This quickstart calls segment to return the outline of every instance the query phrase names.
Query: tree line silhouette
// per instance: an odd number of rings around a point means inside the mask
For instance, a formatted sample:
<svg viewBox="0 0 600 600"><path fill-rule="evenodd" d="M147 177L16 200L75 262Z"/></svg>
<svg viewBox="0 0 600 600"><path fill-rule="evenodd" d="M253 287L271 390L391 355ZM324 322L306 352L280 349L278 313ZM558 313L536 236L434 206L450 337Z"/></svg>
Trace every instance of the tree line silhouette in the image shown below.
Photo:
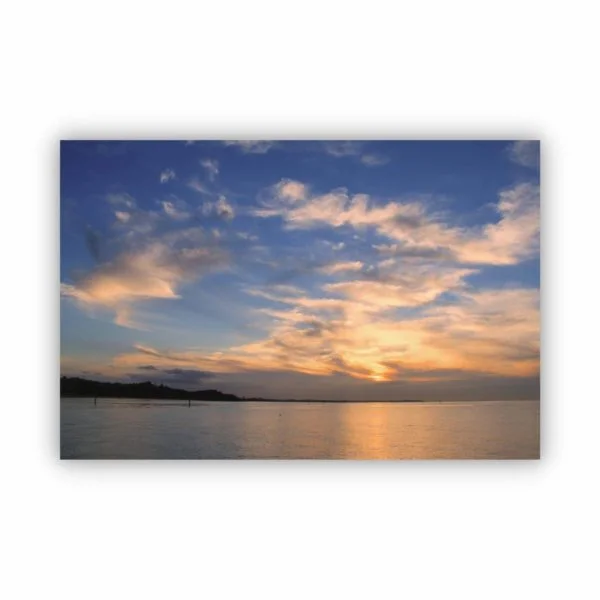
<svg viewBox="0 0 600 600"><path fill-rule="evenodd" d="M424 402L420 399L354 400L343 399L337 400L291 399L271 399L256 397L239 397L235 395L224 393L214 389L190 391L166 386L161 384L157 385L149 381L134 383L104 382L89 380L84 378L61 376L60 383L60 397L122 398L141 399L158 399L220 401L300 402L331 403L374 402L395 403L393 402L409 403Z"/></svg>
<svg viewBox="0 0 600 600"><path fill-rule="evenodd" d="M77 377L70 377L62 376L60 382L60 391L61 397L95 397L157 399L213 400L241 401L246 399L230 394L223 393L217 390L205 390L189 391L170 387L163 385L156 385L149 381L137 383L115 383L95 381Z"/></svg>

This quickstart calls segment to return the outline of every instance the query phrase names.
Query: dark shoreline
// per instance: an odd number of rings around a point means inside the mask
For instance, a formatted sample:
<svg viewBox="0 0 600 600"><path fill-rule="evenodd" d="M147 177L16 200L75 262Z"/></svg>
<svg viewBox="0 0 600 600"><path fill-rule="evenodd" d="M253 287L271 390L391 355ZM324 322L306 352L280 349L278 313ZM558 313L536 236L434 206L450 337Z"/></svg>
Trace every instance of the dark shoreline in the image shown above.
<svg viewBox="0 0 600 600"><path fill-rule="evenodd" d="M414 403L437 402L440 401L418 400L325 400L303 399L277 399L255 398L221 399L223 398L211 399L205 398L201 399L187 398L183 397L175 398L146 397L106 396L75 395L61 395L60 399L87 399L100 401L105 400L121 400L150 401L177 402L208 403L231 402L247 403L250 402L275 403L310 403L321 404L325 403L330 404L359 403Z"/></svg>
<svg viewBox="0 0 600 600"><path fill-rule="evenodd" d="M148 400L175 400L191 402L198 401L220 402L224 401L237 402L281 402L344 403L357 402L352 400L278 399L272 399L257 397L240 397L233 394L224 393L214 389L190 391L153 383L149 381L132 383L109 382L90 380L83 378L62 376L60 380L60 397L83 398L92 398L96 401L101 398ZM423 400L402 399L386 402L423 402Z"/></svg>
<svg viewBox="0 0 600 600"><path fill-rule="evenodd" d="M88 398L93 400L97 403L103 399L147 400L184 402L190 405L194 402L232 402L293 403L337 404L368 403L405 404L459 402L464 400L436 400L407 398L387 400L380 399L364 400L341 399L337 400L277 398L247 397L224 393L213 389L192 391L174 388L163 385L157 385L149 381L136 383L103 382L62 376L60 382L60 398Z"/></svg>

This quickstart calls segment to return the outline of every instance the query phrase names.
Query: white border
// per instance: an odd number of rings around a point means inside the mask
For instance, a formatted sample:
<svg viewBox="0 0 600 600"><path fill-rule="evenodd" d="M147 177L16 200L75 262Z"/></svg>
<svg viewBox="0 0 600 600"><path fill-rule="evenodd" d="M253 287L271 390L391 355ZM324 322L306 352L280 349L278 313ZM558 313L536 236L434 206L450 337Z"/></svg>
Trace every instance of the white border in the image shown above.
<svg viewBox="0 0 600 600"><path fill-rule="evenodd" d="M534 1L389 3L225 1L217 3L107 1L103 3L58 1L14 4L6 12L1 43L5 58L2 154L5 216L3 236L4 412L2 442L4 464L3 545L6 550L3 597L118 598L398 598L486 598L589 597L599 587L592 568L598 529L596 476L598 296L596 292L598 209L596 184L599 99L594 76L599 45L592 3L573 2L567 7ZM541 138L543 155L542 360L542 458L541 462L285 463L59 463L58 458L58 139L82 136L104 138L326 138Z"/></svg>

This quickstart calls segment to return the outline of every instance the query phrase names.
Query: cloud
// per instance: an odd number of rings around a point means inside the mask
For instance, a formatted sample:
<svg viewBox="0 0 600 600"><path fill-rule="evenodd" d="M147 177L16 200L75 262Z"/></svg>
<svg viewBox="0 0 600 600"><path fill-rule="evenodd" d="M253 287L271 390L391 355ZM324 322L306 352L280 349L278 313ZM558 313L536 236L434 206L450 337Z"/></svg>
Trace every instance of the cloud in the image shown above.
<svg viewBox="0 0 600 600"><path fill-rule="evenodd" d="M283 219L288 229L307 229L321 227L339 228L346 225L357 229L372 228L380 235L396 242L398 252L405 250L416 254L421 253L447 254L459 263L503 265L514 264L534 256L539 250L539 186L528 183L521 184L501 192L495 208L500 220L482 226L458 227L444 223L439 215L429 212L425 204L418 200L407 202L391 201L383 205L374 203L368 195L360 194L350 196L345 188L338 188L321 195L313 195L309 193L302 198L290 198L281 193L281 184L273 185L261 199L261 208L254 210L253 215L265 218L278 216ZM299 189L304 183L286 181L285 186L293 184Z"/></svg>
<svg viewBox="0 0 600 600"><path fill-rule="evenodd" d="M296 316L293 323L287 322L275 328L268 339L250 348L257 353L260 345L278 346L281 341L285 342L286 352L309 353L314 356L316 371L323 347L330 349L328 355L339 359L338 368L351 376L376 380L393 380L402 369L419 370L452 369L456 371L478 372L517 376L534 376L539 370L539 313L537 292L532 290L503 290L480 293L461 293L456 304L428 308L419 318L402 320L387 317L389 306L412 301L405 290L401 294L374 288L366 290L355 287L345 289L351 301L340 305L336 318L323 319L319 312L325 305L316 303L317 314L304 313L305 322L317 320L323 325L319 330L323 333L320 347L304 342L307 333ZM366 303L368 310L362 308Z"/></svg>
<svg viewBox="0 0 600 600"><path fill-rule="evenodd" d="M528 376L538 374L539 370L539 291L532 289L505 289L501 290L487 290L463 293L460 302L450 306L434 307L428 313L431 335L442 332L438 339L431 340L439 352L438 366L443 367L446 362L462 369L475 364L477 369L485 372L517 376Z"/></svg>
<svg viewBox="0 0 600 600"><path fill-rule="evenodd" d="M298 201L306 199L308 192L308 188L306 185L299 182L288 179L283 179L273 187L273 194L281 200L285 200L292 203Z"/></svg>
<svg viewBox="0 0 600 600"><path fill-rule="evenodd" d="M536 169L540 167L540 142L536 140L523 140L521 141L516 141L509 146L508 149L510 159L515 163L525 167Z"/></svg>
<svg viewBox="0 0 600 600"><path fill-rule="evenodd" d="M332 250L336 251L343 250L346 246L345 242L340 242L336 243L325 240L324 243L329 246Z"/></svg>
<svg viewBox="0 0 600 600"><path fill-rule="evenodd" d="M367 166L381 166L386 164L389 162L389 158L376 154L365 154L360 157L360 161Z"/></svg>
<svg viewBox="0 0 600 600"><path fill-rule="evenodd" d="M223 145L239 148L243 153L250 154L264 154L275 147L277 146L276 142L264 140L239 140L237 141L223 141Z"/></svg>
<svg viewBox="0 0 600 600"><path fill-rule="evenodd" d="M187 209L186 203L178 199L174 199L170 201L162 201L161 205L165 214L171 219L177 221L182 221L186 220L190 218L191 214Z"/></svg>
<svg viewBox="0 0 600 600"><path fill-rule="evenodd" d="M302 289L296 286L285 284L275 284L269 287L276 293L285 294L295 296L300 296L304 293Z"/></svg>
<svg viewBox="0 0 600 600"><path fill-rule="evenodd" d="M262 191L259 195L261 208L255 209L251 211L252 216L267 217L278 216L282 214L282 210L291 209L296 205L299 205L309 199L309 186L298 181L287 179L282 180Z"/></svg>
<svg viewBox="0 0 600 600"><path fill-rule="evenodd" d="M363 144L359 142L349 141L333 141L331 142L325 142L323 147L326 153L332 156L337 157L358 156L360 155Z"/></svg>
<svg viewBox="0 0 600 600"><path fill-rule="evenodd" d="M176 368L172 369L166 369L162 372L168 375L182 377L180 376L189 377L193 377L194 379L201 378L203 379L212 377L214 375L209 372L192 369L185 369Z"/></svg>
<svg viewBox="0 0 600 600"><path fill-rule="evenodd" d="M293 372L319 376L343 375L377 382L412 382L472 380L475 374L519 378L539 377L539 296L537 290L521 289L475 291L461 291L453 303L429 307L416 317L403 319L393 318L386 304L368 296L361 296L360 301L314 298L285 296L284 301L292 306L288 310L260 309L262 314L271 316L274 320L266 337L222 352L204 352L199 350L163 351L146 348L116 356L113 364L122 369L148 364L148 358L157 367L193 368L218 373L269 372ZM370 311L364 310L363 301L370 305Z"/></svg>
<svg viewBox="0 0 600 600"><path fill-rule="evenodd" d="M201 166L207 171L207 174L210 181L214 181L219 173L219 164L217 160L207 158L200 161Z"/></svg>
<svg viewBox="0 0 600 600"><path fill-rule="evenodd" d="M134 344L134 348L141 353L147 355L160 358L164 356L164 354L150 347L140 344ZM146 369L153 368L157 368L152 365L143 367Z"/></svg>
<svg viewBox="0 0 600 600"><path fill-rule="evenodd" d="M379 154L373 153L363 153L365 142L349 141L334 141L323 143L324 151L329 155L338 158L351 157L356 159L365 166L372 167L385 165L389 162L389 158Z"/></svg>
<svg viewBox="0 0 600 600"><path fill-rule="evenodd" d="M115 226L120 229L125 230L131 234L147 235L155 229L160 219L159 213L152 211L147 211L139 208L135 199L130 195L126 193L121 193L117 194L109 194L106 199L114 208L114 214L116 219Z"/></svg>
<svg viewBox="0 0 600 600"><path fill-rule="evenodd" d="M199 246L198 238L203 233L196 229L170 233L157 240L147 242L143 246L125 250L109 261L97 266L71 284L61 283L61 295L70 298L82 308L87 310L102 309L112 311L115 316L115 323L128 327L140 327L133 320L133 307L140 302L151 299L179 299L178 289L184 283L194 281L213 269L223 268L228 263L226 254L218 248L207 244Z"/></svg>
<svg viewBox="0 0 600 600"><path fill-rule="evenodd" d="M364 267L364 263L360 261L348 261L344 262L338 262L323 266L319 270L326 274L333 274L346 272L351 271L360 271Z"/></svg>
<svg viewBox="0 0 600 600"><path fill-rule="evenodd" d="M136 202L134 198L129 194L125 193L112 193L107 195L107 200L111 205L115 206L119 206L128 209L133 209L137 208Z"/></svg>
<svg viewBox="0 0 600 600"><path fill-rule="evenodd" d="M168 182L172 180L176 178L175 170L174 172L172 169L164 169L160 174L160 183L163 184Z"/></svg>
<svg viewBox="0 0 600 600"><path fill-rule="evenodd" d="M85 369L82 362L73 357L61 357L61 374L68 373L73 376L92 377L96 380L113 382L118 381L127 383L152 381L155 385L163 385L174 388L181 388L191 390L196 390L205 385L206 381L215 377L214 373L193 368L183 368L175 367L167 368L150 364L132 364L133 370L122 365L108 365L100 370L92 371ZM154 351L153 355L159 359L162 355L158 351Z"/></svg>
<svg viewBox="0 0 600 600"><path fill-rule="evenodd" d="M235 216L235 211L232 205L227 200L225 196L221 195L216 202L204 202L201 208L201 211L204 216L209 216L214 215L225 220L232 220Z"/></svg>
<svg viewBox="0 0 600 600"><path fill-rule="evenodd" d="M471 269L451 269L444 270L429 266L413 268L408 272L394 277L389 281L349 281L327 284L323 288L328 291L341 294L348 299L381 308L402 307L413 307L432 302L444 293L457 290L464 287L464 278L474 273Z"/></svg>
<svg viewBox="0 0 600 600"><path fill-rule="evenodd" d="M212 192L201 182L196 178L192 178L188 183L188 187L200 193L208 195L212 195Z"/></svg>
<svg viewBox="0 0 600 600"><path fill-rule="evenodd" d="M206 380L214 377L213 373L192 368L162 368L152 365L142 365L137 367L137 370L126 374L126 378L137 381L150 379L157 384L165 385L170 387L194 389L203 384ZM142 374L138 371L146 371ZM151 372L150 376L147 372Z"/></svg>
<svg viewBox="0 0 600 600"><path fill-rule="evenodd" d="M258 241L258 236L251 234L247 232L237 232L236 235L238 238L249 241Z"/></svg>
<svg viewBox="0 0 600 600"><path fill-rule="evenodd" d="M540 197L539 186L525 183L501 192L495 209L500 218L498 222L487 225L479 229L463 231L450 229L447 233L455 235L456 240L447 247L454 251L461 262L482 263L502 265L516 264L521 261L535 256L539 250L540 212Z"/></svg>
<svg viewBox="0 0 600 600"><path fill-rule="evenodd" d="M371 247L382 255L387 256L401 257L405 260L416 259L426 259L440 261L450 261L454 260L454 256L450 250L442 248L412 247L405 244L375 244Z"/></svg>
<svg viewBox="0 0 600 600"><path fill-rule="evenodd" d="M431 303L445 293L462 291L466 287L465 278L478 272L473 269L460 268L432 264L412 265L410 269L405 269L392 258L380 264L378 269L366 269L361 261L334 263L320 267L319 271L328 274L348 274L355 279L323 284L321 289L328 294L315 298L298 296L303 293L293 286L281 285L247 289L247 293L277 302L310 308L330 310L348 310L371 313L393 308L414 307ZM290 294L289 289L296 289L296 294Z"/></svg>

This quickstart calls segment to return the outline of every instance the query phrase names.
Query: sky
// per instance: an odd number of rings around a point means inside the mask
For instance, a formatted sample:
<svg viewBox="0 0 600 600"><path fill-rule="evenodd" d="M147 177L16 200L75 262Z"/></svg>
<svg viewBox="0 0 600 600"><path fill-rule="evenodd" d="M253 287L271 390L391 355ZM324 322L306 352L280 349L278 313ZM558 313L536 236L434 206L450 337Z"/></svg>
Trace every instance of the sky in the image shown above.
<svg viewBox="0 0 600 600"><path fill-rule="evenodd" d="M61 374L100 380L131 382L145 381L188 389L215 389L245 397L374 400L502 400L539 398L539 223L540 203L539 142L533 141L61 141L60 218Z"/></svg>

